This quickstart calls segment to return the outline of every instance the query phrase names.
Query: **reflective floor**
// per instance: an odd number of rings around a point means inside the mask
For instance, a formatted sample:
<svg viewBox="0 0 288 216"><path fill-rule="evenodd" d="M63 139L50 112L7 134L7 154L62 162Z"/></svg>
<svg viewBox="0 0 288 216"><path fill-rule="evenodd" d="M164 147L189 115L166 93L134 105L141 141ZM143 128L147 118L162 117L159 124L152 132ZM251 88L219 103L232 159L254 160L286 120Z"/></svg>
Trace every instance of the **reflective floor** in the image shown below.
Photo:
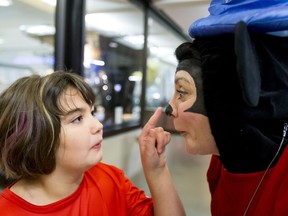
<svg viewBox="0 0 288 216"><path fill-rule="evenodd" d="M206 172L209 164L210 156L196 156L188 155L185 150L185 145L183 141L183 138L177 135L172 135L171 143L167 146L167 158L171 173L177 190L184 205L187 215L188 216L209 216L210 212L209 208L210 202L210 196L206 179ZM142 171L137 140L140 130L137 130L112 137L104 138L103 147L104 155L103 162L112 164L124 170L127 176L133 181L135 185L144 190L149 196L149 191Z"/></svg>

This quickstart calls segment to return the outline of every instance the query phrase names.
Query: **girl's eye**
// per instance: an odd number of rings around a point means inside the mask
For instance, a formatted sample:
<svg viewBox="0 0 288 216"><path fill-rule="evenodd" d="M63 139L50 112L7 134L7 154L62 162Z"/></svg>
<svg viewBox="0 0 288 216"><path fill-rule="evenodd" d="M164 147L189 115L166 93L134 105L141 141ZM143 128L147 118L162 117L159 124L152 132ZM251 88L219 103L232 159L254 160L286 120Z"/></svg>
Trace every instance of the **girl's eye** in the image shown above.
<svg viewBox="0 0 288 216"><path fill-rule="evenodd" d="M97 113L94 109L92 112L91 110L91 115L95 117L96 119L97 115Z"/></svg>
<svg viewBox="0 0 288 216"><path fill-rule="evenodd" d="M72 123L78 123L84 118L81 116L79 116L73 120Z"/></svg>

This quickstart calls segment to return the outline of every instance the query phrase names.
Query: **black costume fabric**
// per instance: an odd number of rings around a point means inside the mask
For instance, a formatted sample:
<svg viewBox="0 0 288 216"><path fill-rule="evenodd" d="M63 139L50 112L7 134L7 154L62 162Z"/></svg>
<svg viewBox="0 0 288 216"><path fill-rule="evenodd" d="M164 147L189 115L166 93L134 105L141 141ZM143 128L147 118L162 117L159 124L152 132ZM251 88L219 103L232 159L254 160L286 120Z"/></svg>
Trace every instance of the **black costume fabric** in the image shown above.
<svg viewBox="0 0 288 216"><path fill-rule="evenodd" d="M269 165L276 153L282 140L284 123L288 122L288 37L278 37L266 34L258 34L250 32L242 22L237 24L235 34L227 34L219 36L196 38L193 43L200 52L202 63L202 71L204 98L206 110L208 115L213 135L214 136L221 156L220 157L225 167L229 172L240 173L249 173L267 169ZM272 166L276 163L281 153L274 162ZM284 142L284 145L288 142L287 138Z"/></svg>
<svg viewBox="0 0 288 216"><path fill-rule="evenodd" d="M185 111L190 112L198 113L200 114L207 115L204 103L203 92L202 74L201 67L202 69L200 54L194 46L194 44L190 42L185 42L187 43L182 43L175 51L175 55L178 61L178 65L176 69L176 73L181 70L188 72L193 79L195 83L196 89L196 100L194 104L188 109Z"/></svg>

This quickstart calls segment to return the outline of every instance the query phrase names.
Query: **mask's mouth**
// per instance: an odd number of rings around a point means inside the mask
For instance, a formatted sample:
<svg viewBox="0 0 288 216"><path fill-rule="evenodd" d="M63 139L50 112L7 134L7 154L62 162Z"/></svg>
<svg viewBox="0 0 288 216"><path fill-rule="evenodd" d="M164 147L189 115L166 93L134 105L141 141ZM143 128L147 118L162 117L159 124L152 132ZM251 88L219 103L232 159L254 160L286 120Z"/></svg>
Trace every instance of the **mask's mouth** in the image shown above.
<svg viewBox="0 0 288 216"><path fill-rule="evenodd" d="M179 131L179 134L182 136L186 136L187 134L187 132L183 131Z"/></svg>

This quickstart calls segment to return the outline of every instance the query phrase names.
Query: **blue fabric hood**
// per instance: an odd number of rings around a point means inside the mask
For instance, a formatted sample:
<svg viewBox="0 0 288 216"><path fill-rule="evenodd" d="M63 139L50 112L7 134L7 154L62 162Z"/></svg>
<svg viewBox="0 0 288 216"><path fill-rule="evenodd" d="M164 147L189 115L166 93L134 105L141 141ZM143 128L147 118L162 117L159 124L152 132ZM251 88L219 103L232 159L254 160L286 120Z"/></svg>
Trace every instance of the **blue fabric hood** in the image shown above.
<svg viewBox="0 0 288 216"><path fill-rule="evenodd" d="M250 31L265 33L269 33L274 34L280 36L288 36L288 0L211 0L211 2L208 10L209 10L210 15L204 18L199 19L192 23L188 31L189 34L192 38L206 36L213 36L228 33L234 33L236 23L243 21L247 26Z"/></svg>

